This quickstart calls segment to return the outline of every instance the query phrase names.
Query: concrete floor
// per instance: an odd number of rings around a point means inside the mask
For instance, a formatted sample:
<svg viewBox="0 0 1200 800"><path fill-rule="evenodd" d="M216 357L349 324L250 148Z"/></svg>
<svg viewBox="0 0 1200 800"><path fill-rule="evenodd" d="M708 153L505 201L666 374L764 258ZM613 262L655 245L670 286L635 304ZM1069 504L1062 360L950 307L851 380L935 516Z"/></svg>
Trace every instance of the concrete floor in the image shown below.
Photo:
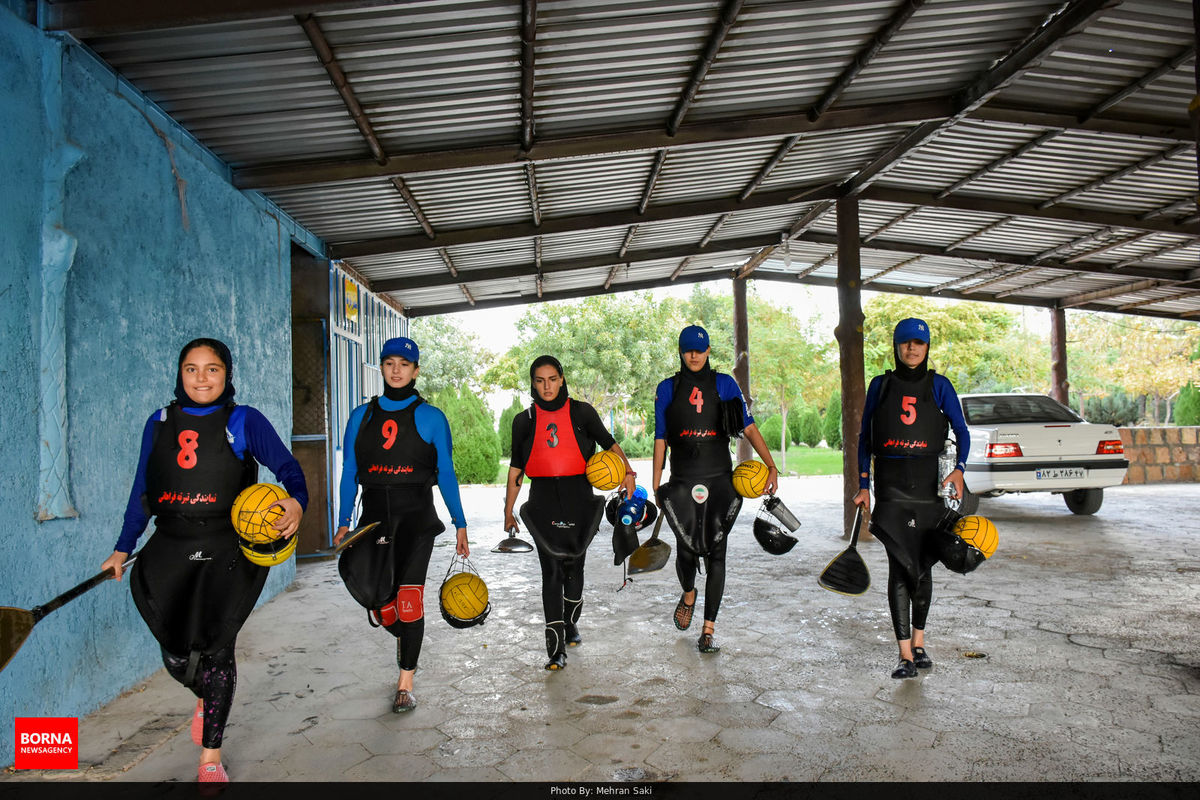
<svg viewBox="0 0 1200 800"><path fill-rule="evenodd" d="M677 632L670 619L679 591L673 568L639 576L621 591L621 568L612 566L609 525L604 524L589 553L581 647L571 652L565 672L545 672L537 556L491 553L501 531L503 489L464 487L475 565L490 586L493 608L485 626L452 630L431 603L416 690L420 708L403 716L390 713L396 670L392 637L366 624L365 614L344 590L333 561L301 561L294 585L253 614L238 641L239 686L225 741L224 760L234 781L1196 781L1200 767L1200 484L1131 486L1109 489L1096 517L1072 516L1057 495L1020 495L983 501L980 512L997 523L1001 545L993 558L967 577L935 567L935 594L927 634L933 669L908 682L889 678L896 659L886 602L887 561L881 544L873 540L859 545L873 578L866 595L840 596L818 587L817 575L840 549L840 478L784 478L779 494L802 521L798 545L784 557L765 554L750 534L758 501L747 501L731 538L726 592L717 627L720 654L697 653L700 613L689 632ZM81 769L73 773L5 772L0 780L195 781L197 753L187 731L192 696L160 670L142 685L80 721ZM430 567L427 596L433 598L452 556L451 537L442 536Z"/></svg>

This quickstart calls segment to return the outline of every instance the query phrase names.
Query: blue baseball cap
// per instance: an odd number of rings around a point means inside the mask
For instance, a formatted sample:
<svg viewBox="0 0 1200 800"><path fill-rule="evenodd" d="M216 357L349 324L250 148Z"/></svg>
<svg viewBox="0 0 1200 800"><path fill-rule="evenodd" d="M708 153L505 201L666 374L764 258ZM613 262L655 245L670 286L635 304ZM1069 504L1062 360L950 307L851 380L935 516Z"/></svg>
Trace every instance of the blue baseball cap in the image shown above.
<svg viewBox="0 0 1200 800"><path fill-rule="evenodd" d="M930 344L929 326L925 321L917 318L906 318L897 323L893 335L893 343L897 344L913 340L917 340Z"/></svg>
<svg viewBox="0 0 1200 800"><path fill-rule="evenodd" d="M707 332L703 327L696 325L690 325L682 330L679 336L679 351L682 352L694 351L701 352L707 351L710 347L709 337Z"/></svg>
<svg viewBox="0 0 1200 800"><path fill-rule="evenodd" d="M419 349L417 345L412 339L405 337L397 337L386 340L381 350L380 357L381 363L390 356L396 356L401 357L415 364L419 362Z"/></svg>

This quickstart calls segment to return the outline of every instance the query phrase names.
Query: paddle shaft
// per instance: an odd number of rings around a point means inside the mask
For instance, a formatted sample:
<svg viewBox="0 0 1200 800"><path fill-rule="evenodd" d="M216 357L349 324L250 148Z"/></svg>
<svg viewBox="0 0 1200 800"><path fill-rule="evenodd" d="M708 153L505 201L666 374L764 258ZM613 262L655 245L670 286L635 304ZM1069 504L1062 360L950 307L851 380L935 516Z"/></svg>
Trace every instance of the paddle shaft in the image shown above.
<svg viewBox="0 0 1200 800"><path fill-rule="evenodd" d="M115 570L110 567L61 594L44 604L37 606L30 611L35 623L39 621L47 615L111 578L115 575ZM122 569L131 566L136 559L136 555L124 562Z"/></svg>
<svg viewBox="0 0 1200 800"><path fill-rule="evenodd" d="M860 505L857 506L856 515L853 524L852 536L849 548L856 548L863 516L863 507Z"/></svg>

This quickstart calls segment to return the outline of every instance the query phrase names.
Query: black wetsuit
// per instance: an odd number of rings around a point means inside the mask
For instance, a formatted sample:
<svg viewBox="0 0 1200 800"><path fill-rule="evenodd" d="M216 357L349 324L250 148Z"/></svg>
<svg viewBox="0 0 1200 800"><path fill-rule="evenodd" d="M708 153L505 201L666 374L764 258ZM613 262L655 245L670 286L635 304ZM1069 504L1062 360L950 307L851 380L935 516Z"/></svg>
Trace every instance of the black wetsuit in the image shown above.
<svg viewBox="0 0 1200 800"><path fill-rule="evenodd" d="M675 378L659 384L660 393L671 387L673 393L665 408L665 441L669 450L670 480L658 488L658 502L677 539L676 573L684 593L694 591L700 558L704 559L706 569L704 619L715 623L723 596L727 537L741 509L742 498L733 488L730 437L724 412L724 403L743 404L740 395L723 400L718 389L718 375L707 364L697 373L683 367Z"/></svg>
<svg viewBox="0 0 1200 800"><path fill-rule="evenodd" d="M400 410L385 410L375 398L366 409L353 444L358 482L362 488L362 511L360 525L378 521L383 524L370 535L341 553L338 569L352 597L369 612L373 624L380 624L397 639L397 663L401 670L416 670L423 641L424 627L423 592L435 537L446 528L435 512L432 488L438 477L438 452L435 446L421 438L415 421L416 411L423 401L419 397ZM400 603L406 613L398 613Z"/></svg>
<svg viewBox="0 0 1200 800"><path fill-rule="evenodd" d="M132 599L161 647L163 662L170 675L204 701L203 747L220 748L236 685L237 672L234 657L237 634L253 609L267 578L268 568L254 564L241 554L229 511L239 491L257 480L256 456L269 466L303 507L308 503L302 470L265 419L254 408L230 405L186 411L176 403L150 417L143 439L143 456L118 550L128 552L149 515L155 515L155 533L139 551L138 562L129 573Z"/></svg>
<svg viewBox="0 0 1200 800"><path fill-rule="evenodd" d="M565 397L565 387L555 401L545 404L539 400L513 419L511 467L521 470L530 478L529 500L520 507L519 515L536 543L542 573L542 601L547 630L547 653L553 658L577 633L575 629L581 613L586 551L599 528L603 512L603 499L595 494L585 475L586 461L598 447L608 450L616 442L590 404Z"/></svg>
<svg viewBox="0 0 1200 800"><path fill-rule="evenodd" d="M874 468L875 502L871 517L870 531L885 545L889 561L888 599L896 640L910 640L913 629L924 630L932 597L931 567L939 560L932 535L947 510L939 494L938 457L948 433L949 419L935 397L934 382L947 380L930 369L917 368L886 373L872 381L870 416L864 416L862 433L870 447Z"/></svg>

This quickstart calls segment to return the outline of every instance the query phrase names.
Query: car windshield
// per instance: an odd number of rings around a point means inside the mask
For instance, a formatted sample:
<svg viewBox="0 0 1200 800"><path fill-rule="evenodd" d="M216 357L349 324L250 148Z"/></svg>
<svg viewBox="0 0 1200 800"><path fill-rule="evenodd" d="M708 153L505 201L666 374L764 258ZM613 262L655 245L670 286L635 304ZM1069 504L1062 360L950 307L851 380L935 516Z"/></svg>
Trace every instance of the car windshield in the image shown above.
<svg viewBox="0 0 1200 800"><path fill-rule="evenodd" d="M1081 418L1072 411L1048 396L1030 395L995 395L961 398L966 423L976 425L1006 423L1069 423L1082 422Z"/></svg>

